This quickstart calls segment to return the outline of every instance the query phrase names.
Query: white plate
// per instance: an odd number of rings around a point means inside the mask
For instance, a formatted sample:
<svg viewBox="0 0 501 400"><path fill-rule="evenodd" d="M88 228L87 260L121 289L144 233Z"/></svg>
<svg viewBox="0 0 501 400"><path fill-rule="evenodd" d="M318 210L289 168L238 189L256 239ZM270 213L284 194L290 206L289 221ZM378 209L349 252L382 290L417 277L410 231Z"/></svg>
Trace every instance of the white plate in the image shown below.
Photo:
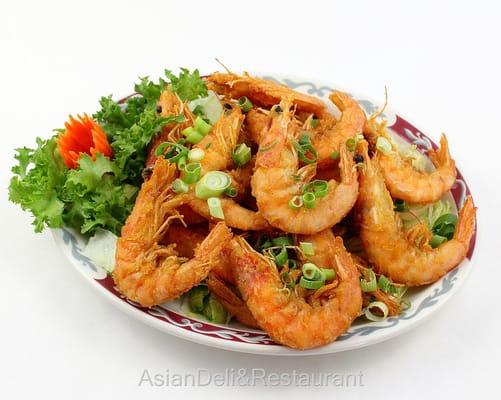
<svg viewBox="0 0 501 400"><path fill-rule="evenodd" d="M56 242L75 268L106 298L122 310L146 324L172 335L202 344L227 350L268 355L305 355L326 354L355 349L381 342L399 335L413 328L440 308L452 296L457 292L471 270L471 258L475 244L476 232L472 240L468 258L457 268L433 284L410 291L406 297L411 301L411 307L398 317L393 317L379 323L358 320L336 341L326 346L304 351L298 351L276 344L262 331L247 328L233 322L228 325L217 325L206 321L186 312L178 300L148 309L143 308L124 298L114 289L113 280L81 253L86 240L77 233L68 229L52 230ZM406 141L417 146L421 152L436 146L431 140L400 116L390 111L385 111L384 115L392 132ZM317 96L329 103L328 96L334 86L327 85L309 80L277 74L265 78L277 80L299 91ZM452 190L452 194L458 208L462 205L465 197L470 192L459 171L457 180ZM352 94L369 116L378 108L376 104L362 96Z"/></svg>

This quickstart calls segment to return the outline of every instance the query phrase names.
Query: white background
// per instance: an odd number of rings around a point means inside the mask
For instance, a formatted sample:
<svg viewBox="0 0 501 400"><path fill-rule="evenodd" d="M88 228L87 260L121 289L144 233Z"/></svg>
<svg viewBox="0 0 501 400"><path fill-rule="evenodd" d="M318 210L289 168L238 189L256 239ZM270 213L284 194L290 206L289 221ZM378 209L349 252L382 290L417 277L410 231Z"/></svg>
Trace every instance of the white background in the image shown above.
<svg viewBox="0 0 501 400"><path fill-rule="evenodd" d="M0 348L0 398L122 398L175 398L182 393L210 398L275 398L279 395L314 398L449 398L492 397L499 392L500 330L499 306L501 233L499 174L500 150L500 68L501 8L493 2L404 2L251 1L120 1L93 2L3 1L0 6L0 84L1 177ZM61 127L68 114L96 110L99 95L127 92L138 75L159 75L165 67L184 66L210 72L218 68L214 56L235 70L281 71L327 81L380 100L385 86L389 86L390 104L436 139L443 130L448 134L454 156L469 182L479 209L480 236L474 260L475 268L467 283L445 307L416 330L388 342L360 350L320 357L282 358L252 356L207 348L164 335L119 312L88 285L60 254L49 233L34 235L28 215L6 200L14 147L32 144L36 135L47 136L53 127ZM203 367L217 373L227 368L265 368L268 372L315 371L364 374L364 387L358 389L277 387L230 388L209 386L201 388L137 387L142 371L184 373Z"/></svg>

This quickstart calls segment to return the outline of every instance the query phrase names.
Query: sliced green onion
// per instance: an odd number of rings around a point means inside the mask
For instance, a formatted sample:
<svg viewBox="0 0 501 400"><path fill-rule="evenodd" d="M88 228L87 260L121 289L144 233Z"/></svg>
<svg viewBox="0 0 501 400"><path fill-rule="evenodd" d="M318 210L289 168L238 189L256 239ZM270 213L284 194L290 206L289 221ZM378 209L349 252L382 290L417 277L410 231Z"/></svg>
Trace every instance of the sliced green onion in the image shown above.
<svg viewBox="0 0 501 400"><path fill-rule="evenodd" d="M369 304L366 308L365 313L366 318L370 320L371 321L377 322L382 321L387 318L389 311L388 307L385 303L378 301L374 301ZM375 315L371 310L371 309L375 309L379 311L379 313ZM383 315L377 315L381 313Z"/></svg>
<svg viewBox="0 0 501 400"><path fill-rule="evenodd" d="M202 118L199 116L197 116L194 122L194 129L204 136L210 131L211 127L211 125Z"/></svg>
<svg viewBox="0 0 501 400"><path fill-rule="evenodd" d="M180 157L177 162L177 166L178 170L183 171L186 166L187 158L183 156L184 157Z"/></svg>
<svg viewBox="0 0 501 400"><path fill-rule="evenodd" d="M303 200L302 196L296 195L289 201L289 204L290 208L294 209L298 209L302 207L303 205Z"/></svg>
<svg viewBox="0 0 501 400"><path fill-rule="evenodd" d="M393 292L392 287L393 289L393 286L391 282L386 276L382 275L381 274L378 281L378 285L379 289L380 289L386 293L391 293Z"/></svg>
<svg viewBox="0 0 501 400"><path fill-rule="evenodd" d="M364 276L360 279L360 283L362 291L365 292L371 292L377 290L378 287L377 282L376 276L373 270L369 269L365 269L363 274Z"/></svg>
<svg viewBox="0 0 501 400"><path fill-rule="evenodd" d="M192 127L188 127L183 130L182 133L186 138L187 141L193 144L197 144L198 143L202 140L204 136L202 134Z"/></svg>
<svg viewBox="0 0 501 400"><path fill-rule="evenodd" d="M328 192L328 182L324 180L315 180L305 185L303 189L303 193L309 192L313 192L314 193L316 198L321 198L326 196Z"/></svg>
<svg viewBox="0 0 501 400"><path fill-rule="evenodd" d="M441 216L434 222L433 227L436 228L440 227L442 225L454 225L456 224L458 219L456 215L449 213L448 213Z"/></svg>
<svg viewBox="0 0 501 400"><path fill-rule="evenodd" d="M309 134L308 133L304 133L299 137L298 144L302 146L306 145L311 144L311 139Z"/></svg>
<svg viewBox="0 0 501 400"><path fill-rule="evenodd" d="M198 162L202 160L203 159L205 155L205 151L203 149L197 148L192 148L188 153L188 160L191 162Z"/></svg>
<svg viewBox="0 0 501 400"><path fill-rule="evenodd" d="M297 152L298 156L298 157L303 163L307 164L311 164L317 162L318 157L318 153L314 147L309 142L305 143L302 144L297 142L293 142L293 144ZM305 136L307 135L302 135Z"/></svg>
<svg viewBox="0 0 501 400"><path fill-rule="evenodd" d="M304 207L311 209L315 207L316 202L316 198L315 194L311 192L308 192L302 195L302 197Z"/></svg>
<svg viewBox="0 0 501 400"><path fill-rule="evenodd" d="M188 297L188 304L192 312L199 313L203 313L205 303L204 302L205 298L209 295L209 291L207 286L200 285L190 290Z"/></svg>
<svg viewBox="0 0 501 400"><path fill-rule="evenodd" d="M396 199L393 201L394 205L394 210L398 212L404 212L408 210L408 207L404 200L400 199Z"/></svg>
<svg viewBox="0 0 501 400"><path fill-rule="evenodd" d="M448 240L447 237L442 236L438 235L433 235L429 242L429 243L432 248L436 248Z"/></svg>
<svg viewBox="0 0 501 400"><path fill-rule="evenodd" d="M313 244L310 242L300 242L299 245L301 250L304 255L309 256L314 256L315 254Z"/></svg>
<svg viewBox="0 0 501 400"><path fill-rule="evenodd" d="M321 268L321 270L324 275L326 281L332 280L335 278L336 274L335 270L326 268Z"/></svg>
<svg viewBox="0 0 501 400"><path fill-rule="evenodd" d="M191 163L187 164L183 170L182 176L182 180L186 183L189 184L197 182L200 178L201 172L201 164L198 162L193 162L195 163Z"/></svg>
<svg viewBox="0 0 501 400"><path fill-rule="evenodd" d="M188 153L188 148L182 145L182 143L163 142L156 148L155 153L157 157L163 154L166 160L173 163L177 163L179 159L183 157L187 157Z"/></svg>
<svg viewBox="0 0 501 400"><path fill-rule="evenodd" d="M178 178L176 179L175 179L172 185L172 190L176 193L187 193L189 190L189 186L182 180Z"/></svg>
<svg viewBox="0 0 501 400"><path fill-rule="evenodd" d="M311 124L309 124L311 128L315 128L317 127L319 123L319 119L314 117L312 119L311 117L310 123Z"/></svg>
<svg viewBox="0 0 501 400"><path fill-rule="evenodd" d="M206 199L210 197L216 197L221 195L231 184L231 178L226 173L219 171L210 171L203 176L197 183L195 187L195 197L202 199Z"/></svg>
<svg viewBox="0 0 501 400"><path fill-rule="evenodd" d="M297 261L293 259L288 259L287 261L287 265L290 270L298 268L297 267Z"/></svg>
<svg viewBox="0 0 501 400"><path fill-rule="evenodd" d="M238 99L238 104L244 113L246 113L252 109L253 105L251 101L245 96L243 96Z"/></svg>
<svg viewBox="0 0 501 400"><path fill-rule="evenodd" d="M275 252L272 252L275 262L277 265L278 266L282 266L287 263L288 255L287 249L284 247L283 246L278 254L275 254Z"/></svg>
<svg viewBox="0 0 501 400"><path fill-rule="evenodd" d="M334 160L338 160L340 157L340 152L338 151L333 151L335 152L331 153L330 158Z"/></svg>
<svg viewBox="0 0 501 400"><path fill-rule="evenodd" d="M272 244L275 246L291 246L293 245L293 241L291 237L289 236L281 236L272 239Z"/></svg>
<svg viewBox="0 0 501 400"><path fill-rule="evenodd" d="M325 277L323 273L315 264L311 263L304 263L302 267L303 277L304 275L305 279L312 280L325 280Z"/></svg>
<svg viewBox="0 0 501 400"><path fill-rule="evenodd" d="M392 150L392 145L389 140L384 137L381 136L380 138L379 136L376 142L376 147L381 153L386 154L390 153Z"/></svg>
<svg viewBox="0 0 501 400"><path fill-rule="evenodd" d="M236 189L230 186L224 192L225 195L232 198L237 196L238 192Z"/></svg>
<svg viewBox="0 0 501 400"><path fill-rule="evenodd" d="M244 143L240 143L242 144L237 145L233 151L232 154L232 158L235 163L237 167L241 167L245 165L250 161L251 157L251 148Z"/></svg>
<svg viewBox="0 0 501 400"><path fill-rule="evenodd" d="M217 197L210 197L207 199L207 203L209 210L209 212L212 217L220 219L224 219L224 212L223 212L221 199Z"/></svg>
<svg viewBox="0 0 501 400"><path fill-rule="evenodd" d="M203 313L207 319L215 323L225 323L227 320L227 313L223 306L217 300L213 295L210 295L208 299L207 303L203 311Z"/></svg>
<svg viewBox="0 0 501 400"><path fill-rule="evenodd" d="M299 283L301 287L306 289L315 290L320 288L324 285L324 281L322 280L310 280L306 279L302 276Z"/></svg>
<svg viewBox="0 0 501 400"><path fill-rule="evenodd" d="M347 139L346 144L347 149L351 152L354 152L356 147L357 142L355 138L352 137L352 138Z"/></svg>

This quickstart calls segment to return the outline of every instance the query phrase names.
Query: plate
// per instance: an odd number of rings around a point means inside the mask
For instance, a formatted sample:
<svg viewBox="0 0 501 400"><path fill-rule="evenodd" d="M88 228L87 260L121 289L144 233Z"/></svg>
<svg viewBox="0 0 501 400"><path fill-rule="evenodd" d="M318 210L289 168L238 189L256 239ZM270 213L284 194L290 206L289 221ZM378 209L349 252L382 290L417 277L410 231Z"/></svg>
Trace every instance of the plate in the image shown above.
<svg viewBox="0 0 501 400"><path fill-rule="evenodd" d="M334 353L369 346L392 338L412 329L443 306L448 299L456 293L471 271L471 261L475 245L476 231L473 236L467 258L455 269L435 283L411 291L408 296L411 302L411 307L399 316L389 318L384 321L375 323L359 319L336 341L328 345L314 349L303 351L294 350L275 343L263 331L247 328L235 322L225 325L210 323L187 312L179 301L168 302L152 308L145 308L125 298L115 289L113 279L81 253L86 240L75 231L64 228L53 230L53 235L60 249L70 261L71 265L76 268L89 283L109 301L128 314L149 325L171 335L209 346L234 351L267 355L310 355ZM416 145L421 152L437 148L434 142L400 115L386 109L382 116L388 121L388 126L391 132L407 143ZM314 81L278 74L262 76L284 84L294 89L320 98L329 103L328 96L334 87ZM460 208L465 198L471 192L458 169L457 179L451 191L456 207ZM377 104L363 96L351 93L369 116L380 107Z"/></svg>

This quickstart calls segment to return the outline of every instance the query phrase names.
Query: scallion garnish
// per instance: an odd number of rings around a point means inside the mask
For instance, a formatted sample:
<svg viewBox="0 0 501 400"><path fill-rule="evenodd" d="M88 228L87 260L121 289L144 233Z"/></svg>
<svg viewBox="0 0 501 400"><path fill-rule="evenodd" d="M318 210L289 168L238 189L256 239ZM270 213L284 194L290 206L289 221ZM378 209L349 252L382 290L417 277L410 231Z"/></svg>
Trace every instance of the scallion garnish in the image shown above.
<svg viewBox="0 0 501 400"><path fill-rule="evenodd" d="M302 288L313 290L316 290L320 288L324 285L324 281L320 280L309 280L302 276L299 283Z"/></svg>
<svg viewBox="0 0 501 400"><path fill-rule="evenodd" d="M321 270L321 269L316 266L315 264L311 263L307 263L303 264L302 269L303 275L305 279L312 280L325 280L325 276Z"/></svg>
<svg viewBox="0 0 501 400"><path fill-rule="evenodd" d="M309 124L312 129L313 127L313 129L317 127L319 123L319 119L315 117L312 117Z"/></svg>
<svg viewBox="0 0 501 400"><path fill-rule="evenodd" d="M204 136L210 131L211 127L211 125L204 120L204 119L199 116L197 116L194 122L194 129L199 132L202 136Z"/></svg>
<svg viewBox="0 0 501 400"><path fill-rule="evenodd" d="M376 142L376 146L377 150L384 154L387 154L391 152L392 150L392 145L390 141L384 137L381 136L380 138L379 136Z"/></svg>
<svg viewBox="0 0 501 400"><path fill-rule="evenodd" d="M271 241L274 246L291 246L293 245L293 241L291 237L289 236L281 236L279 237L273 238Z"/></svg>
<svg viewBox="0 0 501 400"><path fill-rule="evenodd" d="M314 208L316 204L316 198L315 194L311 192L308 192L304 194L303 193L302 198L304 207L310 209Z"/></svg>
<svg viewBox="0 0 501 400"><path fill-rule="evenodd" d="M312 192L314 193L316 198L321 198L326 196L328 192L328 182L324 180L315 180L311 182L304 186L303 190L303 194L307 192Z"/></svg>
<svg viewBox="0 0 501 400"><path fill-rule="evenodd" d="M232 198L237 196L238 192L236 189L230 186L224 192L225 195Z"/></svg>
<svg viewBox="0 0 501 400"><path fill-rule="evenodd" d="M293 259L288 259L287 261L287 265L289 269L289 270L297 268L297 261Z"/></svg>
<svg viewBox="0 0 501 400"><path fill-rule="evenodd" d="M366 268L368 269L364 269L360 281L361 288L363 292L371 292L377 290L378 287L377 282L376 276L373 270Z"/></svg>
<svg viewBox="0 0 501 400"><path fill-rule="evenodd" d="M182 133L186 138L187 141L193 144L197 144L198 143L202 140L204 136L198 131L194 128L192 127L188 127L183 130Z"/></svg>
<svg viewBox="0 0 501 400"><path fill-rule="evenodd" d="M241 167L245 165L250 161L251 157L251 148L244 143L240 143L242 144L237 145L233 151L232 154L232 158L235 163L237 167Z"/></svg>
<svg viewBox="0 0 501 400"><path fill-rule="evenodd" d="M190 163L185 166L182 173L182 179L185 183L189 184L197 182L200 178L201 172L201 164L198 162L193 162L195 163Z"/></svg>
<svg viewBox="0 0 501 400"><path fill-rule="evenodd" d="M289 204L290 208L294 209L298 209L302 207L303 205L303 200L302 196L296 195L289 201Z"/></svg>
<svg viewBox="0 0 501 400"><path fill-rule="evenodd" d="M206 199L210 197L217 197L221 195L226 189L230 187L231 183L231 178L226 173L219 171L210 171L203 176L197 183L195 187L195 197L202 199Z"/></svg>
<svg viewBox="0 0 501 400"><path fill-rule="evenodd" d="M323 268L321 268L321 270L324 275L326 281L332 280L335 278L336 274L335 270L331 269Z"/></svg>
<svg viewBox="0 0 501 400"><path fill-rule="evenodd" d="M379 301L375 301L370 303L369 303L367 307L366 306L365 315L368 320L376 322L382 321L388 317L389 311L388 306L384 303ZM373 312L377 312L376 314Z"/></svg>
<svg viewBox="0 0 501 400"><path fill-rule="evenodd" d="M297 151L298 157L303 163L307 164L311 164L317 162L318 157L318 153L309 140L309 135L302 135L299 142L293 141L293 145L296 151ZM308 140L303 138L308 137Z"/></svg>
<svg viewBox="0 0 501 400"><path fill-rule="evenodd" d="M188 160L191 162L198 162L202 160L203 159L205 155L205 151L203 149L197 148L192 148L188 153Z"/></svg>
<svg viewBox="0 0 501 400"><path fill-rule="evenodd" d="M251 101L245 96L243 96L238 99L238 104L244 113L246 113L252 109L253 105Z"/></svg>
<svg viewBox="0 0 501 400"><path fill-rule="evenodd" d="M221 199L217 197L210 197L207 199L207 203L209 210L209 212L212 217L220 219L224 219L224 212L223 212Z"/></svg>
<svg viewBox="0 0 501 400"><path fill-rule="evenodd" d="M286 247L284 245L277 254L276 251L272 251L272 254L274 258L275 262L277 266L282 266L287 263L288 257L288 255Z"/></svg>
<svg viewBox="0 0 501 400"><path fill-rule="evenodd" d="M161 143L155 150L155 154L158 158L158 156L164 155L165 159L172 163L177 163L181 157L187 157L189 151L181 142L177 142L179 143L165 142Z"/></svg>
<svg viewBox="0 0 501 400"><path fill-rule="evenodd" d="M179 171L183 171L186 166L187 161L187 157L183 157L185 156L181 157L180 157L177 162L177 167Z"/></svg>
<svg viewBox="0 0 501 400"><path fill-rule="evenodd" d="M300 242L299 245L302 252L305 256L313 256L315 255L314 248L313 244L310 242Z"/></svg>
<svg viewBox="0 0 501 400"><path fill-rule="evenodd" d="M172 190L176 193L187 193L189 190L189 186L182 180L178 178L179 179L175 179L172 185Z"/></svg>

